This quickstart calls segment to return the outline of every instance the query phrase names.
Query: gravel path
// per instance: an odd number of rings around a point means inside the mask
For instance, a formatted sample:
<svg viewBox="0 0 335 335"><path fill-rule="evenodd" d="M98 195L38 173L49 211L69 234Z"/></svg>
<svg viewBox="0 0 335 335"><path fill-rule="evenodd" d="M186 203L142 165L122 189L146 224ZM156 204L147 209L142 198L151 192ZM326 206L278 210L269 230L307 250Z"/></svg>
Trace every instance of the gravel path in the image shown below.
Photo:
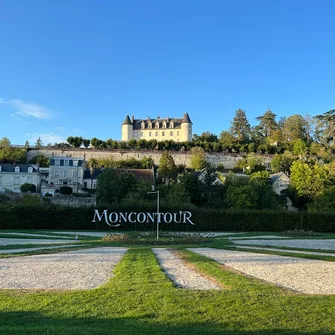
<svg viewBox="0 0 335 335"><path fill-rule="evenodd" d="M67 245L57 246L44 247L28 248L10 249L6 249L0 250L0 254L4 254L19 253L28 251L32 251L50 249L64 248L71 247L81 247L82 245L71 245L65 244Z"/></svg>
<svg viewBox="0 0 335 335"><path fill-rule="evenodd" d="M162 248L153 248L152 250L156 256L162 268L167 275L176 285L178 287L189 289L207 290L220 289L220 287L210 280L205 278L185 265L184 262L177 257L172 253L166 249Z"/></svg>
<svg viewBox="0 0 335 335"><path fill-rule="evenodd" d="M289 249L283 249L271 248L247 246L236 246L239 248L257 250L264 250L273 251L284 252L302 254L311 255L330 256L335 257L335 252L333 253L316 252L308 251L301 251Z"/></svg>
<svg viewBox="0 0 335 335"><path fill-rule="evenodd" d="M238 241L234 241L235 244L244 245L246 244L262 246L264 245L282 247L300 248L309 249L335 250L335 239L297 239L291 240L256 240Z"/></svg>
<svg viewBox="0 0 335 335"><path fill-rule="evenodd" d="M330 262L298 258L264 254L206 248L190 248L190 250L203 256L213 259L218 262L248 275L262 279L271 283L303 293L310 294L335 294L335 262Z"/></svg>
<svg viewBox="0 0 335 335"><path fill-rule="evenodd" d="M93 289L107 282L112 276L112 269L121 259L127 249L123 248L102 247L98 248L86 249L61 253L30 256L0 259L0 288L19 289L63 289L67 290L80 289Z"/></svg>
<svg viewBox="0 0 335 335"><path fill-rule="evenodd" d="M15 238L0 238L0 246L14 245L17 244L45 244L64 243L72 243L81 242L77 240L67 240L63 239L59 240L47 239L31 239L23 238L25 239Z"/></svg>

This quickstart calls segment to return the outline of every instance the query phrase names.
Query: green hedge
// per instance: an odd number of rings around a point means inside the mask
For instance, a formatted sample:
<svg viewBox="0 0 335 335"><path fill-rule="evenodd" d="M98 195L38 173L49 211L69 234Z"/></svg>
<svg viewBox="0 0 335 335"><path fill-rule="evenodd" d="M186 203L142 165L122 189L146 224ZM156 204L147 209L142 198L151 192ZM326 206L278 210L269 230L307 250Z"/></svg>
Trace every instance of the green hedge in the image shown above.
<svg viewBox="0 0 335 335"><path fill-rule="evenodd" d="M335 213L318 213L298 212L276 211L230 211L210 209L205 210L192 210L192 220L195 224L195 226L188 224L177 224L173 223L169 224L161 223L161 229L166 230L212 231L275 231L280 232L285 230L302 228L306 230L312 230L316 232L335 232ZM105 222L91 223L94 213L93 208L77 208L46 206L6 206L2 205L0 208L0 229L56 229L105 230L109 229L114 230L146 230L155 229L155 224L139 224L123 223L119 228L111 228Z"/></svg>

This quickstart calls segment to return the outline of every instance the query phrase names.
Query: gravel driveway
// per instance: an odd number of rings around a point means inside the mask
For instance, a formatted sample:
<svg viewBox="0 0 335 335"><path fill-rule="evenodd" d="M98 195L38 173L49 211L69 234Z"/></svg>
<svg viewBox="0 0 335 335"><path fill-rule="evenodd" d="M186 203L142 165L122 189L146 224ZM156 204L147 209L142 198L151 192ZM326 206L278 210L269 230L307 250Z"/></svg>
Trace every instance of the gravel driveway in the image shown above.
<svg viewBox="0 0 335 335"><path fill-rule="evenodd" d="M112 270L126 252L127 248L100 247L102 248L96 248L59 253L0 259L0 288L5 289L62 289L66 290L81 289L92 289L102 285L112 277Z"/></svg>
<svg viewBox="0 0 335 335"><path fill-rule="evenodd" d="M190 248L191 251L212 259L216 261L243 273L298 292L309 294L335 294L335 262L331 262L273 255L235 251L206 248Z"/></svg>

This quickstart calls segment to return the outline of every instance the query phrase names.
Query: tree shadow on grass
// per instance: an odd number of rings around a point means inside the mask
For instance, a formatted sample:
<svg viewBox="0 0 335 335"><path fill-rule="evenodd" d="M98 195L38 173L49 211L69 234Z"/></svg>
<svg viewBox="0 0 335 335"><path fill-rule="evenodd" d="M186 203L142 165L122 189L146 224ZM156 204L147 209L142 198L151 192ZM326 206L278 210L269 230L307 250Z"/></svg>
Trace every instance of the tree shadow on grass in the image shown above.
<svg viewBox="0 0 335 335"><path fill-rule="evenodd" d="M274 334L291 335L311 335L315 334L332 335L335 333L325 332L308 332L292 330L275 329L269 330L259 330L247 331L233 330L232 328L238 328L238 324L226 325L210 323L199 323L195 322L184 324L162 324L150 318L150 315L139 317L108 318L108 319L90 317L84 318L70 318L52 317L46 316L40 313L20 311L22 312L0 312L0 335L85 335L136 334L136 335L145 334L193 334L214 334L237 335L270 335Z"/></svg>

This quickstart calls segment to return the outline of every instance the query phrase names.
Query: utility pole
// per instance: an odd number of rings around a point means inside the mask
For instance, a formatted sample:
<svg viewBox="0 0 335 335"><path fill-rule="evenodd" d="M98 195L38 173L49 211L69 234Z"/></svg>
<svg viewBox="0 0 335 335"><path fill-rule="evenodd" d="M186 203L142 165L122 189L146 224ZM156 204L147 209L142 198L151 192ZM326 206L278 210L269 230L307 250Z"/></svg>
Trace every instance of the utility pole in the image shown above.
<svg viewBox="0 0 335 335"><path fill-rule="evenodd" d="M159 213L160 197L158 189L157 191L147 192L147 194L157 194L157 231L156 236L157 234L157 240L159 240L159 229L160 217ZM153 185L152 184L152 189L155 190L155 186Z"/></svg>

